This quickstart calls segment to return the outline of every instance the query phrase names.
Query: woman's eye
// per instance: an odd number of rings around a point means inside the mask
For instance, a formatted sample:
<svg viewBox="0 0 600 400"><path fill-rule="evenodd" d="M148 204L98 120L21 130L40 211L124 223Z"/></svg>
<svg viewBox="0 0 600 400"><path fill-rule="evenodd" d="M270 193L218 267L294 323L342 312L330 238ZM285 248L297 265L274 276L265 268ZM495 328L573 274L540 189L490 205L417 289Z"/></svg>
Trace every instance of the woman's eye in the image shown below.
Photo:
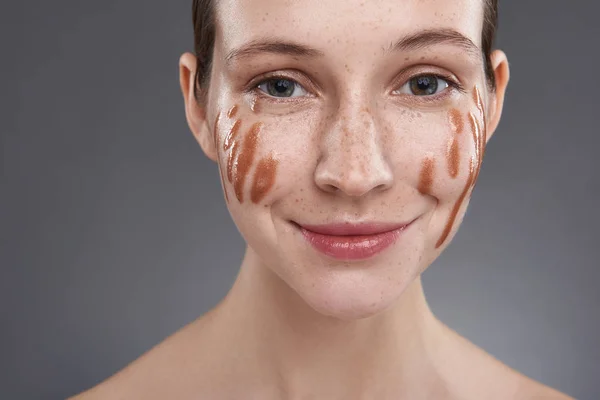
<svg viewBox="0 0 600 400"><path fill-rule="evenodd" d="M415 95L416 96L429 96L437 94L444 90L450 86L449 82L439 76L433 75L421 75L412 78L398 90L399 93Z"/></svg>
<svg viewBox="0 0 600 400"><path fill-rule="evenodd" d="M271 96L276 97L297 97L305 95L307 93L305 89L295 81L288 79L269 79L264 81L257 86L260 90Z"/></svg>

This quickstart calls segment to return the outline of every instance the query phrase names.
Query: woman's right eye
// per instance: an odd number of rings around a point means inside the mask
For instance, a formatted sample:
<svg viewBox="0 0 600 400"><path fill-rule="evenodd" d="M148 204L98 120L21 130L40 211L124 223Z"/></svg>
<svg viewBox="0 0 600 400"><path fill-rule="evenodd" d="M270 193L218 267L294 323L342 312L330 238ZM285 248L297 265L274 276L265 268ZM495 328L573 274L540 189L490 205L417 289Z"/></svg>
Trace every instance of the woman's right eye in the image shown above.
<svg viewBox="0 0 600 400"><path fill-rule="evenodd" d="M296 97L303 96L307 94L306 90L299 84L293 80L281 78L276 78L272 79L268 79L260 83L257 87L259 89L270 96L275 97L287 98L292 97Z"/></svg>

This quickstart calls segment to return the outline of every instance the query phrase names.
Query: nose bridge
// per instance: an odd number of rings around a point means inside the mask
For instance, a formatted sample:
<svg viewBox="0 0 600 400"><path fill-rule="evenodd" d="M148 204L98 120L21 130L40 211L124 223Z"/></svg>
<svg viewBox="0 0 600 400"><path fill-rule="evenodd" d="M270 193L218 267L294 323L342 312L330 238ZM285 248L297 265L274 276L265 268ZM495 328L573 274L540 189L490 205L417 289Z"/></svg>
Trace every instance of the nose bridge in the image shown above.
<svg viewBox="0 0 600 400"><path fill-rule="evenodd" d="M386 160L382 143L382 133L377 127L382 125L376 121L378 117L367 98L356 93L346 96L339 102L336 110L332 114L329 119L332 123L322 132L321 155L315 174L315 180L318 186L327 191L340 191L349 196L361 196L374 189L381 189L389 187L392 182L392 171Z"/></svg>

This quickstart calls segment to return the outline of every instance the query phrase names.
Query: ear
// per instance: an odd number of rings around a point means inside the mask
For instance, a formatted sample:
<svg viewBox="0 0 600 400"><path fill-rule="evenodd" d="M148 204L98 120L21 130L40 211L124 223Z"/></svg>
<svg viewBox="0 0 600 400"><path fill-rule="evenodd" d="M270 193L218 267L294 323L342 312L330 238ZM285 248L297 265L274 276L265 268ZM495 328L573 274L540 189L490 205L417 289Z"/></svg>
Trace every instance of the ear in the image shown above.
<svg viewBox="0 0 600 400"><path fill-rule="evenodd" d="M194 96L196 63L196 58L192 53L186 52L180 58L179 63L180 85L184 99L186 119L190 129L206 156L215 162L217 158L216 147L206 117L206 106L199 103Z"/></svg>
<svg viewBox="0 0 600 400"><path fill-rule="evenodd" d="M491 61L495 77L496 86L495 91L490 92L490 103L488 108L487 139L489 140L495 131L499 123L501 117L506 90L510 77L509 67L507 58L504 52L497 50L491 54Z"/></svg>

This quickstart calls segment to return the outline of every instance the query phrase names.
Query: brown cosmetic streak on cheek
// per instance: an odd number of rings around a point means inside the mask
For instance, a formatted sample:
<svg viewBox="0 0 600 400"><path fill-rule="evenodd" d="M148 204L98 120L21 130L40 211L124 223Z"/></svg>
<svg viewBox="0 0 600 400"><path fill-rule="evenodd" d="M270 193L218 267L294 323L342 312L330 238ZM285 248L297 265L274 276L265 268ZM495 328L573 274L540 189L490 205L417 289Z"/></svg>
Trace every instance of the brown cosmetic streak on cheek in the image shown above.
<svg viewBox="0 0 600 400"><path fill-rule="evenodd" d="M450 217L442 234L435 247L438 248L444 243L451 231L461 206L465 199L473 183L475 174L474 157L470 161L469 173L469 177L467 182L459 198L455 204L451 213Z"/></svg>
<svg viewBox="0 0 600 400"><path fill-rule="evenodd" d="M454 136L449 144L447 152L447 160L448 164L449 174L452 178L456 178L458 176L460 164L460 151L459 142ZM458 109L451 109L449 112L448 117L452 132L456 135L461 134L464 129L464 122L461 114Z"/></svg>
<svg viewBox="0 0 600 400"><path fill-rule="evenodd" d="M223 148L225 152L226 151L232 146L235 141L241 126L241 120L237 120L232 127L228 133L224 142Z"/></svg>
<svg viewBox="0 0 600 400"><path fill-rule="evenodd" d="M453 138L448 148L447 155L447 159L449 170L449 174L452 178L456 178L458 175L460 163L460 152L459 143L457 139Z"/></svg>
<svg viewBox="0 0 600 400"><path fill-rule="evenodd" d="M218 138L218 121L219 123L221 113L219 111L215 120L214 127L214 141L215 147L217 154L217 159L220 178L222 183L222 187L225 195L226 202L228 203L229 202L227 190L224 179L223 172L221 165L221 161L220 156Z"/></svg>
<svg viewBox="0 0 600 400"><path fill-rule="evenodd" d="M234 105L234 107L233 105L229 111L228 110L227 117L230 119L236 116L238 110L238 106L236 105Z"/></svg>
<svg viewBox="0 0 600 400"><path fill-rule="evenodd" d="M250 108L253 113L258 113L258 110L257 101L255 97L251 102Z"/></svg>
<svg viewBox="0 0 600 400"><path fill-rule="evenodd" d="M469 174L469 178L461 195L455 204L448 221L446 227L436 245L438 249L445 241L452 230L459 211L470 189L472 189L477 181L481 167L483 152L483 140L480 128L476 118L471 112L468 117L472 133L476 155L470 159Z"/></svg>
<svg viewBox="0 0 600 400"><path fill-rule="evenodd" d="M461 206L465 199L470 189L474 188L480 172L487 138L485 112L479 89L475 87L473 93L473 99L483 122L483 129L481 128L478 120L473 113L468 113L468 119L472 133L476 155L470 160L469 177L466 185L455 205L445 229L436 246L437 249L444 243L451 231Z"/></svg>
<svg viewBox="0 0 600 400"><path fill-rule="evenodd" d="M270 156L259 161L258 165L257 165L251 192L251 199L254 204L259 203L272 188L275 182L278 163L272 156Z"/></svg>
<svg viewBox="0 0 600 400"><path fill-rule="evenodd" d="M456 109L451 109L449 113L449 119L453 133L460 134L464 129L464 124L460 111Z"/></svg>
<svg viewBox="0 0 600 400"><path fill-rule="evenodd" d="M243 201L243 190L245 182L255 155L258 142L258 135L263 124L259 122L253 125L244 140L243 147L239 152L233 163L233 170L234 188L237 199L241 204Z"/></svg>
<svg viewBox="0 0 600 400"><path fill-rule="evenodd" d="M480 116L483 122L483 127L482 131L483 137L483 151L485 151L485 147L487 140L487 124L484 106L479 88L475 85L473 93L473 99L478 110L479 110Z"/></svg>
<svg viewBox="0 0 600 400"><path fill-rule="evenodd" d="M227 178L230 183L233 183L233 175L234 163L237 156L237 154L239 150L239 142L235 141L232 146L228 157L227 170Z"/></svg>
<svg viewBox="0 0 600 400"><path fill-rule="evenodd" d="M469 121L473 134L473 138L475 143L477 163L476 168L476 174L473 184L474 186L478 178L481 166L483 160L484 144L484 140L480 126L476 118L473 113L469 113Z"/></svg>
<svg viewBox="0 0 600 400"><path fill-rule="evenodd" d="M420 193L425 195L430 193L434 178L434 166L435 168L434 160L430 158L426 158L422 163L422 167L419 182L418 189Z"/></svg>

